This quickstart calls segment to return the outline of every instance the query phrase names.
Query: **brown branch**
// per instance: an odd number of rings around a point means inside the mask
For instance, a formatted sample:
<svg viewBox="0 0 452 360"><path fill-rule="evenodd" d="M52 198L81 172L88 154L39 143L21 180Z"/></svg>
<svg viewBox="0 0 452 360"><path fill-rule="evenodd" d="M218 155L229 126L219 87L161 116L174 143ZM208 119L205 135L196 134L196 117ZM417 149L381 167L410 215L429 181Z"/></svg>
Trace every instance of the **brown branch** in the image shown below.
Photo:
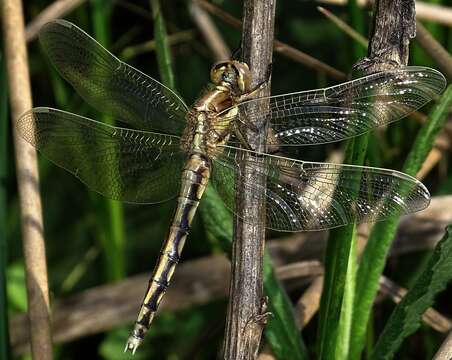
<svg viewBox="0 0 452 360"><path fill-rule="evenodd" d="M224 41L221 35L210 18L208 14L204 9L200 7L197 1L191 1L189 7L190 13L195 22L204 38L208 46L212 51L216 60L216 61L225 60L230 58L231 53L228 47Z"/></svg>
<svg viewBox="0 0 452 360"><path fill-rule="evenodd" d="M435 330L439 332L449 332L452 328L452 321L442 315L437 311L433 308L429 307L422 316L423 321ZM384 276L380 277L380 292L385 295L388 295L397 305L407 293L406 289L398 285L391 280Z"/></svg>
<svg viewBox="0 0 452 360"><path fill-rule="evenodd" d="M115 284L96 287L59 301L54 307L53 325L55 342L59 343L102 332L135 320L139 300L142 295L139 285L148 280L148 274L140 274ZM229 280L230 265L226 257L217 255L199 259L183 262L175 276L161 307L164 310L174 311L208 303L227 296ZM452 196L433 197L431 206L423 211L406 217L400 225L391 255L396 256L407 252L432 249L443 236L445 224L452 223ZM325 243L322 239L323 235L311 232L298 237L289 237L285 239L270 240L267 244L274 264L281 264L276 267L276 273L288 280L303 276L310 277L320 275L319 260L322 256ZM27 350L28 336L26 315L21 315L12 319L10 328L12 345L16 354ZM300 315L298 319L300 326L305 326L316 312L318 307L318 300L314 300L320 296L321 289L310 294L305 292L296 311ZM317 277L312 284L319 281Z"/></svg>
<svg viewBox="0 0 452 360"><path fill-rule="evenodd" d="M452 8L441 5L435 4L431 4L424 2L420 1L416 1L416 15L419 20L431 21L448 26L452 26ZM317 0L317 2L326 4L337 5L346 5L348 0ZM357 2L359 6L363 7L367 5L373 1L363 0L358 0Z"/></svg>
<svg viewBox="0 0 452 360"><path fill-rule="evenodd" d="M151 40L138 44L130 45L123 49L119 57L124 61L126 61L136 56L146 53L154 51L156 47L156 40ZM167 38L168 46L173 46L180 43L192 41L195 37L195 30L186 30L184 31L180 31L173 34L168 35Z"/></svg>
<svg viewBox="0 0 452 360"><path fill-rule="evenodd" d="M372 73L380 71L384 71L395 67L406 66L408 62L409 48L410 40L415 37L416 30L415 21L415 4L414 0L403 1L385 0L377 0L374 6L374 24L371 31L368 52L368 57L359 62L357 65L368 73Z"/></svg>
<svg viewBox="0 0 452 360"><path fill-rule="evenodd" d="M55 342L59 343L66 342L82 337L99 333L135 320L137 307L139 307L142 296L142 284L148 282L149 274L146 273L134 276L114 284L109 284L86 290L59 302L54 307L53 325ZM229 281L230 265L228 259L224 256L211 256L211 257L188 261L179 265L180 269L174 276L171 286L160 307L161 310L176 310L204 304L208 302L226 297ZM25 314L13 319L11 323L11 342L15 353L22 353L27 350L28 334Z"/></svg>
<svg viewBox="0 0 452 360"><path fill-rule="evenodd" d="M426 158L421 168L416 175L417 178L421 180L426 177L435 166L444 158L446 153L450 152L452 148L451 144L452 128L452 117L444 126L444 127L440 132L435 140L434 146Z"/></svg>
<svg viewBox="0 0 452 360"><path fill-rule="evenodd" d="M25 33L27 43L28 42L34 40L37 36L41 27L48 22L54 20L54 19L63 17L79 6L87 0L57 0L50 5L42 11L27 25Z"/></svg>
<svg viewBox="0 0 452 360"><path fill-rule="evenodd" d="M433 358L433 360L448 360L452 359L452 331L450 331L449 334L442 344L441 346Z"/></svg>
<svg viewBox="0 0 452 360"><path fill-rule="evenodd" d="M267 317L263 292L263 259L265 239L265 194L247 191L247 182L259 183L261 188L265 188L266 179L248 164L248 159L253 156L247 154L239 164L242 177L237 179L236 209L238 216L234 218L234 232L231 261L232 265L232 272L223 351L225 359L256 359L264 324ZM269 70L272 59L274 30L275 0L245 0L244 4L242 36L242 60L249 66L251 73L251 89L255 88L264 82L268 82L266 88L260 91L259 96L270 95ZM260 152L265 151L266 128L263 120L255 126L263 131L258 132L247 131L245 135L250 147ZM253 111L265 111L265 105L252 104ZM246 223L240 219L247 219Z"/></svg>
<svg viewBox="0 0 452 360"><path fill-rule="evenodd" d="M365 48L367 48L368 44L368 40L345 22L330 11L322 7L318 6L317 8L319 12L321 12L326 18L332 22L341 30L354 40Z"/></svg>
<svg viewBox="0 0 452 360"><path fill-rule="evenodd" d="M2 5L4 45L8 76L15 151L16 169L20 201L21 221L21 226L25 264L28 305L33 359L52 359L52 348L50 326L50 312L47 273L43 232L42 210L39 189L39 185L36 153L32 146L20 137L15 125L17 118L32 107L31 92L24 27L23 8L20 0L3 0Z"/></svg>
<svg viewBox="0 0 452 360"><path fill-rule="evenodd" d="M136 308L139 304L139 299L141 295L139 285L148 279L148 274L140 274L114 284L105 285L86 290L61 301L54 308L53 326L54 330L54 339L56 343L65 343L79 338L104 332L134 320L136 316ZM182 270L176 274L171 288L162 303L161 310L166 311L174 311L202 305L225 298L228 291L230 264L227 258L222 255L216 255L189 261L180 265ZM27 350L28 339L27 316L23 314L15 317L11 322L11 337L14 353L21 354ZM291 271L290 277L286 276L286 280L298 279L302 277L315 277L314 282L321 282L320 269L317 262L308 261L288 265L288 267L302 269L299 273ZM441 332L449 331L451 320L436 312L433 323L429 317L424 318L426 324ZM298 318L300 328L304 327L316 312L308 313L309 309L305 309L304 315ZM318 302L320 290L316 293L312 293L313 298L308 304ZM396 296L399 292L382 289L385 294ZM284 267L278 267L276 272L285 273ZM384 279L382 283L388 283L389 279Z"/></svg>
<svg viewBox="0 0 452 360"><path fill-rule="evenodd" d="M274 46L274 51L279 53L291 59L317 71L321 71L333 78L339 80L343 80L347 78L346 74L319 60L287 44L275 39L273 44ZM240 28L242 25L241 21L231 15L220 8L204 0L195 0L199 5L207 11L221 19L235 28Z"/></svg>
<svg viewBox="0 0 452 360"><path fill-rule="evenodd" d="M452 57L449 53L430 33L418 20L417 23L417 32L416 39L421 46L430 56L438 65L441 70L451 79L452 77Z"/></svg>

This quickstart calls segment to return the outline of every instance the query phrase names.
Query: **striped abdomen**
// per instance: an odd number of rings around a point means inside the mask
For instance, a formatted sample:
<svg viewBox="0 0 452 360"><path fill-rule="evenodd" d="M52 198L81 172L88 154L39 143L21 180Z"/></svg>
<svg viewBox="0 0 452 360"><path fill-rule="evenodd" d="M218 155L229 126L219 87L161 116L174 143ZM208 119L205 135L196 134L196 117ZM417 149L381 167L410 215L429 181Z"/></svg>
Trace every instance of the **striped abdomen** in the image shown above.
<svg viewBox="0 0 452 360"><path fill-rule="evenodd" d="M189 158L185 167L182 173L182 183L176 211L173 220L168 236L162 247L161 253L149 284L137 319L132 333L128 340L125 350L129 350L135 351L142 341L151 323L170 281L181 255L182 250L198 205L207 184L210 174L210 165L207 159L198 154L192 154Z"/></svg>

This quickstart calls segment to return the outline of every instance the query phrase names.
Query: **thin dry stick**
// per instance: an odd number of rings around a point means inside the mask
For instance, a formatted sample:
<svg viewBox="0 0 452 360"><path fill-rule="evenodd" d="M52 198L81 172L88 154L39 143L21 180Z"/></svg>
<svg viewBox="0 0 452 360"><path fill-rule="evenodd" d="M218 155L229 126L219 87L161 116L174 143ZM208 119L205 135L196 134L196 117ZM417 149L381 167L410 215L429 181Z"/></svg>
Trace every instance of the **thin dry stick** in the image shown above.
<svg viewBox="0 0 452 360"><path fill-rule="evenodd" d="M441 70L446 73L449 78L452 78L452 57L449 53L430 33L419 21L416 22L417 28L417 32L416 39L424 50L425 50L438 65Z"/></svg>
<svg viewBox="0 0 452 360"><path fill-rule="evenodd" d="M104 332L134 320L136 316L136 307L139 306L140 286L147 278L149 274L139 274L114 284L103 285L83 291L59 302L55 305L53 319L54 337L55 343L65 343L83 337ZM228 289L230 266L229 260L223 255L214 255L206 257L187 261L180 265L182 271L179 272L162 305L162 311L176 311L190 308L210 303L226 297ZM287 280L318 276L321 270L318 262L304 261L276 268L279 280L283 281L282 275ZM11 335L14 354L18 354L26 352L28 343L28 334L25 315L18 315L11 320ZM431 307L424 318L424 322L438 331L443 332L449 331L451 320L439 313L429 316L429 311L436 312ZM383 284L380 292L394 296L400 296L396 290L383 289ZM305 320L299 323L300 329L309 322ZM318 293L313 293L313 297L319 297ZM305 313L308 318L314 315ZM388 283L388 278L382 281ZM290 275L286 270L290 268ZM292 270L299 269L298 273ZM314 281L321 279L317 277Z"/></svg>
<svg viewBox="0 0 452 360"><path fill-rule="evenodd" d="M427 2L416 1L416 14L418 19L423 20L436 22L448 26L452 26L452 8L440 5L425 3ZM346 5L348 0L317 0L317 2L326 4L337 5ZM374 1L362 0L358 0L357 2L359 6L363 7Z"/></svg>
<svg viewBox="0 0 452 360"><path fill-rule="evenodd" d="M28 304L32 350L33 359L52 360L52 348L50 326L50 313L47 272L46 265L41 202L40 197L36 153L32 146L21 138L13 120L13 128L17 177L20 200L21 216L21 225L25 263ZM20 115L32 107L31 93L24 28L23 10L21 0L4 0L2 3L4 43L8 76L12 119L17 120Z"/></svg>
<svg viewBox="0 0 452 360"><path fill-rule="evenodd" d="M363 45L368 46L368 39L364 37L358 33L346 23L336 16L331 12L321 7L318 7L318 10L321 12L340 29L345 33ZM418 111L414 111L409 115L414 119L422 124L426 123L426 116L422 113Z"/></svg>
<svg viewBox="0 0 452 360"><path fill-rule="evenodd" d="M196 1L192 1L189 6L190 13L201 33L206 41L208 47L212 50L214 57L216 61L225 60L229 59L231 54L230 50L224 41L222 37L207 13L204 9L200 7Z"/></svg>
<svg viewBox="0 0 452 360"><path fill-rule="evenodd" d="M434 360L448 360L452 359L452 331L450 331L449 335L448 335L435 355L433 359Z"/></svg>
<svg viewBox="0 0 452 360"><path fill-rule="evenodd" d="M25 33L26 39L27 42L31 41L36 38L38 34L41 27L48 22L57 18L63 17L67 14L86 1L87 0L57 0L50 5L42 11L27 25Z"/></svg>
<svg viewBox="0 0 452 360"><path fill-rule="evenodd" d="M145 53L154 51L156 47L156 40L152 40L137 44L131 45L123 49L120 55L120 58L125 61L136 56L140 55ZM169 46L173 46L181 43L188 42L194 39L196 35L196 30L185 30L167 36L167 41Z"/></svg>
<svg viewBox="0 0 452 360"><path fill-rule="evenodd" d="M320 300L323 287L324 276L320 276L316 279L313 282L303 294L297 302L295 309L297 317L297 323L301 329L306 326L313 317L317 311L320 305ZM364 248L364 244L367 240L369 230L367 225L361 225L358 228L358 254L361 254Z"/></svg>
<svg viewBox="0 0 452 360"><path fill-rule="evenodd" d="M319 12L320 12L332 22L340 29L361 45L366 48L367 48L368 44L368 40L358 32L338 17L328 10L320 6L317 7L317 8Z"/></svg>
<svg viewBox="0 0 452 360"><path fill-rule="evenodd" d="M415 176L420 180L426 177L435 166L444 158L445 154L451 150L452 119L449 119L435 140L434 146L431 151L430 151L421 168Z"/></svg>
<svg viewBox="0 0 452 360"><path fill-rule="evenodd" d="M83 291L66 299L61 300L54 306L53 317L54 341L58 343L71 341L78 338L107 331L135 319L141 290L139 285L146 281L148 274L139 274L115 284L104 285ZM162 305L162 311L173 311L201 305L227 296L229 280L230 263L223 254L184 262L174 280ZM390 255L394 256L415 251L420 251L433 248L443 235L445 226L452 222L452 212L444 209L452 209L452 196L433 197L431 206L419 213L409 215L402 222ZM283 266L276 266L276 273L283 276L311 276L319 274L318 263L311 260L321 258L325 244L317 233L311 232L266 242L273 264L290 264ZM27 322L24 314L13 318L10 325L10 333L14 352L17 353L25 350L28 340ZM313 312L308 308L303 309L305 318L300 318L300 324L306 325L317 309ZM320 296L320 290L312 296ZM312 304L316 301L312 300L304 303ZM298 273L292 271L299 268Z"/></svg>
<svg viewBox="0 0 452 360"><path fill-rule="evenodd" d="M258 194L246 190L246 182L259 183L261 188L265 188L266 179L247 163L247 155L239 164L244 181L238 178L236 200L236 210L238 215L234 220L234 236L231 260L232 268L232 274L223 350L225 359L256 359L264 325L267 317L263 292L263 260L265 237L265 194ZM244 5L242 36L242 54L243 60L250 68L252 77L251 89L268 80L269 68L272 60L274 28L275 0L245 0ZM259 152L263 152L266 148L264 143L266 135L265 127L262 123L254 125L263 130L258 133L251 131L246 132L246 136L250 146ZM263 96L270 94L270 84L258 95ZM266 111L257 105L252 105L254 111ZM241 222L244 217L249 223Z"/></svg>
<svg viewBox="0 0 452 360"><path fill-rule="evenodd" d="M301 63L310 68L321 71L335 79L339 80L343 80L347 78L346 74L297 49L294 48L276 39L274 41L274 50L279 53L297 62ZM242 22L220 8L204 0L195 0L199 5L207 11L213 14L232 26L238 28L242 26Z"/></svg>
<svg viewBox="0 0 452 360"><path fill-rule="evenodd" d="M379 0L375 3L374 10L374 17L375 21L371 32L369 44L368 58L362 60L358 65L368 73L383 71L394 68L394 66L406 66L408 62L409 48L410 40L414 38L416 33L415 14L415 4L414 0Z"/></svg>
<svg viewBox="0 0 452 360"><path fill-rule="evenodd" d="M439 332L449 332L452 328L452 321L445 317L432 307L429 307L422 316L423 321L435 330ZM406 294L408 290L400 286L385 276L381 276L379 281L380 283L380 292L385 295L388 295L395 303L399 303Z"/></svg>

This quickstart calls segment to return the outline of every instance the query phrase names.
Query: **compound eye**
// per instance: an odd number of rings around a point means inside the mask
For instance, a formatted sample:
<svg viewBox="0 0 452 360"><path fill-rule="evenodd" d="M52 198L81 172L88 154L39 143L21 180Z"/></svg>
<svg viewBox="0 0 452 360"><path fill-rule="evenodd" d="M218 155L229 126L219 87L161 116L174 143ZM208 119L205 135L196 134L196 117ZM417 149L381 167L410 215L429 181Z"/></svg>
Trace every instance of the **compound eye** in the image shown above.
<svg viewBox="0 0 452 360"><path fill-rule="evenodd" d="M224 82L231 83L234 81L234 77L235 77L233 73L230 72L232 71L224 71L222 75L222 79Z"/></svg>
<svg viewBox="0 0 452 360"><path fill-rule="evenodd" d="M225 71L226 73L226 68L224 65L220 64L212 67L210 75L212 83L218 85L216 84L220 84L224 77Z"/></svg>

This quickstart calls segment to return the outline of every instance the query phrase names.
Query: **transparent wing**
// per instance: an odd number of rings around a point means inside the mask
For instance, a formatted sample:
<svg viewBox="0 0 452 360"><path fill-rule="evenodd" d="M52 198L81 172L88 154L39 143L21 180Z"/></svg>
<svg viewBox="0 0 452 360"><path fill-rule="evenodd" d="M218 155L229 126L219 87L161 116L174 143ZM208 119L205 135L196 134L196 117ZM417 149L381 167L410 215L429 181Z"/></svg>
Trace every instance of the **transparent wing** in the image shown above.
<svg viewBox="0 0 452 360"><path fill-rule="evenodd" d="M174 136L115 127L70 113L50 108L34 108L22 116L18 121L17 127L23 138L43 153L48 159L72 173L90 188L109 198L134 203L154 203L164 201L173 197L178 193L180 178L184 157L180 150L178 137Z"/></svg>
<svg viewBox="0 0 452 360"><path fill-rule="evenodd" d="M236 181L238 177L244 185L243 190L248 194L255 194L256 201L264 195L266 199L266 227L277 231L302 231L328 229L355 222L370 222L382 220L396 213L405 214L421 210L428 206L430 199L429 193L423 184L410 176L394 170L347 165L307 162L265 154L259 154L226 146L223 153L218 155L213 164L212 183L230 210L242 208L242 204L235 204ZM245 158L257 174L266 176L266 183L263 187L254 179L246 179L237 163Z"/></svg>
<svg viewBox="0 0 452 360"><path fill-rule="evenodd" d="M181 134L185 124L186 105L173 91L136 69L122 62L86 33L72 23L62 20L56 20L45 25L40 32L40 41L51 61L61 74L76 90L86 101L102 113L109 114L121 121L137 129L163 132L175 135Z"/></svg>
<svg viewBox="0 0 452 360"><path fill-rule="evenodd" d="M410 113L420 108L433 99L444 89L446 81L443 75L434 69L413 66L377 73L348 82L327 88L256 99L244 102L238 105L239 112L234 121L242 127L249 123L262 123L262 118L268 121L274 139L268 143L274 144L275 138L279 145L295 146L326 143L338 141L364 133L376 127L384 125L405 117ZM263 113L255 106L269 101L269 110ZM225 118L225 126L231 119Z"/></svg>

